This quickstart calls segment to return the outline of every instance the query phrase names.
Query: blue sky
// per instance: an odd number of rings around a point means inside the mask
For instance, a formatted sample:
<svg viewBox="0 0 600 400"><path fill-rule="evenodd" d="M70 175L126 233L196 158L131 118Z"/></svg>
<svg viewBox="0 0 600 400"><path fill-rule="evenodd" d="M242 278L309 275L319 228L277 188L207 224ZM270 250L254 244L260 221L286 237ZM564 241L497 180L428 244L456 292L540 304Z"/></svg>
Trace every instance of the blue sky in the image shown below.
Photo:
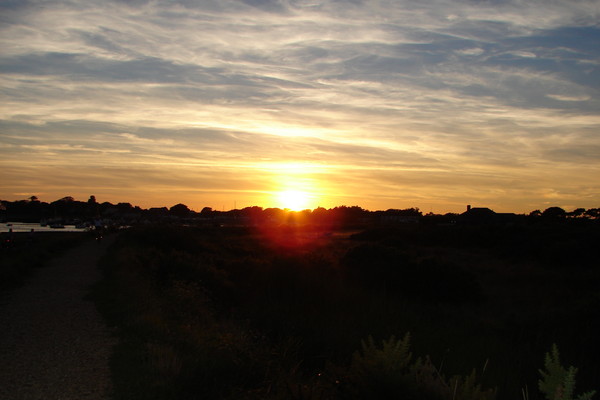
<svg viewBox="0 0 600 400"><path fill-rule="evenodd" d="M371 209L418 207L427 212L462 211L467 204L490 207L498 211L526 212L556 205L568 209L598 207L600 196L600 1L513 1L343 1L297 0L197 1L58 1L0 1L0 199L14 200L36 195L47 202L69 195L84 201L93 193L100 201L127 201L147 207L184 203L197 211L206 205L217 209L250 206L280 206L277 193L289 190L306 195L306 207L356 205Z"/></svg>

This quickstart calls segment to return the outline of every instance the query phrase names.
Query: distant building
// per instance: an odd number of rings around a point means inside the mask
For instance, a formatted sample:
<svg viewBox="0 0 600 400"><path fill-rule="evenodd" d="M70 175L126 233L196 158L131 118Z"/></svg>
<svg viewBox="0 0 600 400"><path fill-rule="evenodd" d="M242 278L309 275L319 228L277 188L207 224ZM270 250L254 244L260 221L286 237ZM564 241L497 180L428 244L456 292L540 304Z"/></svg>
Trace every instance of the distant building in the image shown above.
<svg viewBox="0 0 600 400"><path fill-rule="evenodd" d="M459 216L459 221L468 224L499 224L515 222L516 216L514 213L497 213L486 207L471 207L471 205L467 205L467 210Z"/></svg>

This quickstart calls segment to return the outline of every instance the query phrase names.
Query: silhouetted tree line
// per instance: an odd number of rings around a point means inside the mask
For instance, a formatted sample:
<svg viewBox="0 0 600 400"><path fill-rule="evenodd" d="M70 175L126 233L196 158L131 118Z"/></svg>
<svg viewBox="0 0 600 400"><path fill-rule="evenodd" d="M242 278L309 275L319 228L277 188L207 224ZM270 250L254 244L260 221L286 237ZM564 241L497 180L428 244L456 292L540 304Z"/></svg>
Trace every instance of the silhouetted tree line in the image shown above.
<svg viewBox="0 0 600 400"><path fill-rule="evenodd" d="M123 203L113 204L108 202L98 203L92 194L87 202L77 201L72 196L67 196L50 203L40 201L36 196L32 196L26 200L20 200L11 202L2 200L0 207L0 218L7 221L36 222L44 220L62 220L69 221L93 219L100 216L107 217L113 216L134 218L140 216L145 211L139 207L133 206L129 203Z"/></svg>
<svg viewBox="0 0 600 400"><path fill-rule="evenodd" d="M169 208L163 207L144 209L126 202L114 204L107 202L99 203L93 194L87 201L77 201L70 195L49 203L40 201L37 196L32 196L25 200L11 201L0 200L0 219L6 221L38 222L44 220L59 219L65 221L83 221L99 217L126 221L129 223L146 220L192 220L208 222L228 221L243 224L285 223L290 224L311 224L329 226L336 226L369 222L405 223L409 222L454 223L461 220L461 214L449 213L443 215L431 213L425 215L417 208L370 211L357 206L340 206L328 209L321 207L312 210L294 211L277 208L248 207L226 211L218 211L206 206L199 212L190 209L187 205L179 203ZM585 209L581 207L569 212L559 207L550 207L542 211L536 210L526 215L514 216L520 219L554 221L571 219L586 220L600 220L600 208Z"/></svg>
<svg viewBox="0 0 600 400"><path fill-rule="evenodd" d="M559 207L549 207L542 212L539 210L532 211L529 215L535 217L541 217L554 219L567 218L579 218L596 219L600 218L600 208L592 208L590 209L578 208L570 212L568 212L563 209Z"/></svg>

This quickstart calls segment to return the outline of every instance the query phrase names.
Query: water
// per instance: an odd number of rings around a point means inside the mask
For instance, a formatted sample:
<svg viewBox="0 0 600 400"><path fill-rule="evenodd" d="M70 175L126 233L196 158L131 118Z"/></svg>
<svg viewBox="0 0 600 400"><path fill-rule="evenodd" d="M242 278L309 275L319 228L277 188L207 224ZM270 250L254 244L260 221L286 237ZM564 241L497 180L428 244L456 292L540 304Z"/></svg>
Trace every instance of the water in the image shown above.
<svg viewBox="0 0 600 400"><path fill-rule="evenodd" d="M0 223L0 233L7 233L11 227L14 233L23 232L30 232L32 228L36 232L85 232L88 230L84 228L76 228L75 225L65 225L64 229L51 228L48 226L42 226L38 223L9 222L5 223Z"/></svg>

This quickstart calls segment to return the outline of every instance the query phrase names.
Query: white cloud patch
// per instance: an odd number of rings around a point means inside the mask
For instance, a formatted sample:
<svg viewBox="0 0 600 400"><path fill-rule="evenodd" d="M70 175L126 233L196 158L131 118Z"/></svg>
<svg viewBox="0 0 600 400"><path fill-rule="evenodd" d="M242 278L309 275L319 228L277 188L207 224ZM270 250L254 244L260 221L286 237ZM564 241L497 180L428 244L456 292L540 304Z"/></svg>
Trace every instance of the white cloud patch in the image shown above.
<svg viewBox="0 0 600 400"><path fill-rule="evenodd" d="M592 98L588 95L578 95L558 94L547 94L547 97L549 97L556 100L570 102L568 101L574 102L587 101L591 99Z"/></svg>
<svg viewBox="0 0 600 400"><path fill-rule="evenodd" d="M478 56L484 53L484 50L481 48L469 48L465 49L461 49L457 50L457 53L464 55L471 56Z"/></svg>
<svg viewBox="0 0 600 400"><path fill-rule="evenodd" d="M519 57L528 58L535 58L536 56L536 54L532 52L526 51L511 51L513 52L509 52L509 54Z"/></svg>

